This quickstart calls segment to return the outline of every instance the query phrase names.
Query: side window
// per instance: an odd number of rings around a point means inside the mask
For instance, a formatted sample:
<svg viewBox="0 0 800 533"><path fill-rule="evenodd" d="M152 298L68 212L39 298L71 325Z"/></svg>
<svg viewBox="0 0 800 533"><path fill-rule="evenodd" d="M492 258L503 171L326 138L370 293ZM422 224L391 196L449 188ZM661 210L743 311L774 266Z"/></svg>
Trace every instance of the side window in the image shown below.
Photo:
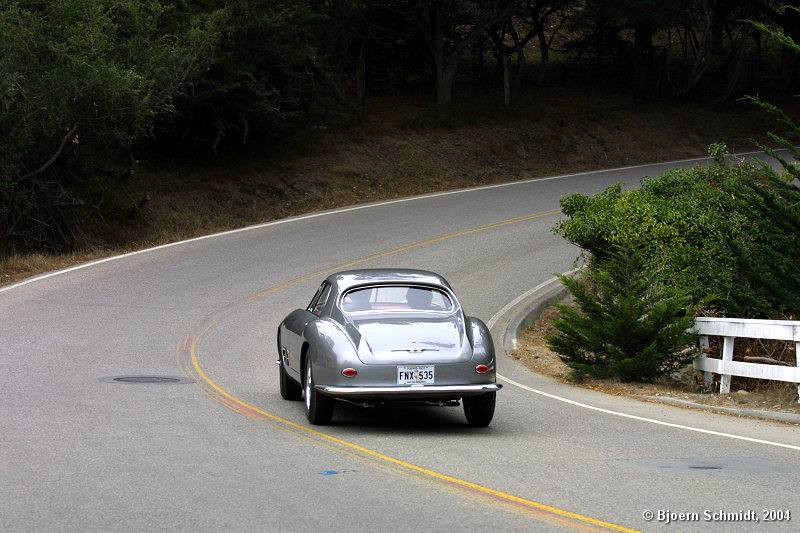
<svg viewBox="0 0 800 533"><path fill-rule="evenodd" d="M311 312L315 307L320 297L326 286L327 282L323 282L317 290L314 296L309 304L306 309L306 310Z"/></svg>
<svg viewBox="0 0 800 533"><path fill-rule="evenodd" d="M331 286L326 280L320 287L311 302L307 308L308 311L318 316L320 316L331 291Z"/></svg>

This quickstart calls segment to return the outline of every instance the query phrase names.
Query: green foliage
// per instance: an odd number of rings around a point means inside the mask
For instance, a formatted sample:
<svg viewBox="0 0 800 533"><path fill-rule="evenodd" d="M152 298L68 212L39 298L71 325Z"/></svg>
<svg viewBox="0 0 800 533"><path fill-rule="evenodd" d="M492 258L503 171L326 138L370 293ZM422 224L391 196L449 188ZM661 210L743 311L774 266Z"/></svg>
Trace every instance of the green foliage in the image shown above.
<svg viewBox="0 0 800 533"><path fill-rule="evenodd" d="M55 0L48 2L19 0L4 2L0 10L0 194L0 235L13 245L47 251L74 243L76 224L98 205L96 164L116 149L129 147L152 132L157 118L171 112L173 99L185 88L188 79L207 65L214 36L214 16L198 18L167 34L163 28L171 16L168 8L154 0Z"/></svg>
<svg viewBox="0 0 800 533"><path fill-rule="evenodd" d="M784 170L784 177L788 184L800 177L800 168L797 162L800 158L800 150L797 149L796 144L785 137L768 132L768 137L777 145L788 151L793 161L789 161L781 155L774 148L759 145L762 150L780 162ZM773 104L763 100L758 96L749 95L744 97L762 108L773 116L777 122L787 129L790 135L796 138L800 136L800 127L781 109ZM785 47L796 54L800 54L800 46L789 35L775 30L760 21L748 20L756 29L773 37ZM798 6L785 5L784 10L800 13ZM795 17L784 17L789 20Z"/></svg>
<svg viewBox="0 0 800 533"><path fill-rule="evenodd" d="M796 42L792 38L792 37L783 33L775 31L762 22L758 21L748 20L748 22L760 31L770 34L774 38L781 44L786 47L796 50L800 49ZM784 6L788 9L792 9L798 11L797 7L789 6Z"/></svg>
<svg viewBox="0 0 800 533"><path fill-rule="evenodd" d="M343 106L343 100L327 70L324 37L329 19L321 12L313 9L310 2L282 2L274 0L247 0L233 3L221 0L212 0L199 5L188 3L181 16L197 16L217 9L225 15L219 46L215 50L213 62L203 76L195 81L192 91L184 95L176 104L180 115L178 134L196 145L216 149L227 139L245 143L252 133L260 137L277 137L284 133L290 124L308 116L314 107L331 113Z"/></svg>
<svg viewBox="0 0 800 533"><path fill-rule="evenodd" d="M546 337L550 348L559 353L563 361L572 368L576 376L589 375L600 378L617 377L624 381L652 380L675 371L687 362L689 357L683 350L696 339L687 330L694 320L686 311L686 298L665 287L656 281L645 267L645 255L637 251L618 249L611 253L607 259L583 271L580 278L559 277L574 296L580 312L565 304L557 304L562 313L553 325L562 333Z"/></svg>
<svg viewBox="0 0 800 533"><path fill-rule="evenodd" d="M782 313L791 314L800 311L800 222L800 189L780 179L771 169L751 164L733 166L696 167L688 170L675 169L656 179L643 179L641 188L623 193L619 184L591 198L575 194L562 200L563 211L569 218L560 222L554 230L601 261L606 260L609 251L619 247L639 249L644 257L643 270L654 282L689 296L693 305L701 304L714 308L725 315L754 318L772 317Z"/></svg>
<svg viewBox="0 0 800 533"><path fill-rule="evenodd" d="M715 165L720 166L725 166L726 164L725 156L729 153L727 146L723 143L712 143L707 150L708 154L714 161Z"/></svg>
<svg viewBox="0 0 800 533"><path fill-rule="evenodd" d="M779 161L784 169L783 177L789 183L800 177L800 169L797 162L800 158L800 151L792 141L784 137L768 131L767 135L776 145L786 150L794 161L789 161L775 149L767 146L759 145L759 147L772 157ZM763 100L757 96L746 96L745 99L749 100L763 109L774 117L776 121L788 130L793 137L800 137L800 128L783 110L772 104Z"/></svg>
<svg viewBox="0 0 800 533"><path fill-rule="evenodd" d="M170 131L198 146L216 148L226 137L245 142L253 132L262 137L281 137L291 124L321 110L330 112L343 107L343 98L329 75L324 50L327 27L326 4L269 0L243 0L239 2L167 0L54 0L50 2L13 0L0 5L0 217L0 249L53 251L78 245L82 224L99 213L106 188L115 187L114 178L124 174L116 160L155 135L168 141ZM343 0L354 13L360 3Z"/></svg>

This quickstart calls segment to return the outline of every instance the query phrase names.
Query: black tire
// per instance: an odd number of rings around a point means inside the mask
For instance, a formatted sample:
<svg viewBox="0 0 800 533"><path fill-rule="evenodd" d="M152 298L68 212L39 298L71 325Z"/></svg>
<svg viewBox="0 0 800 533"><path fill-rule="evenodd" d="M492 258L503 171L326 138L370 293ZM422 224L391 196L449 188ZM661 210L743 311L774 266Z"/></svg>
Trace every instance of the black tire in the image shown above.
<svg viewBox="0 0 800 533"><path fill-rule="evenodd" d="M280 394L282 398L286 400L295 401L302 399L303 390L301 385L297 383L288 376L282 360L281 361L279 367Z"/></svg>
<svg viewBox="0 0 800 533"><path fill-rule="evenodd" d="M305 414L310 423L316 425L324 425L329 423L332 418L334 407L334 399L320 394L318 392L314 386L313 376L310 359L306 363L304 386L305 406Z"/></svg>
<svg viewBox="0 0 800 533"><path fill-rule="evenodd" d="M496 399L496 392L490 392L475 396L462 398L464 413L469 425L473 427L487 427L490 423L494 415Z"/></svg>
<svg viewBox="0 0 800 533"><path fill-rule="evenodd" d="M295 401L302 399L302 385L296 382L289 377L284 366L284 360L281 339L281 332L279 328L277 336L277 343L279 362L279 380L281 397L286 400Z"/></svg>

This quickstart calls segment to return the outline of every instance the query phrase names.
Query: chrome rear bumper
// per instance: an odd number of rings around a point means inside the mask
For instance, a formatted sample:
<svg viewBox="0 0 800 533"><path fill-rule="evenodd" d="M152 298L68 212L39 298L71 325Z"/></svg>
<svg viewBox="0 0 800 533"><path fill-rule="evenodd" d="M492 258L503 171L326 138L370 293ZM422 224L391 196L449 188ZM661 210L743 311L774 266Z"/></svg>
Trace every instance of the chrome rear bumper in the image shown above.
<svg viewBox="0 0 800 533"><path fill-rule="evenodd" d="M315 386L320 393L332 396L345 397L368 397L389 396L394 397L415 396L451 396L455 397L463 395L472 396L483 393L497 391L502 388L502 384L491 383L475 385L419 385L380 387L348 387L326 386Z"/></svg>

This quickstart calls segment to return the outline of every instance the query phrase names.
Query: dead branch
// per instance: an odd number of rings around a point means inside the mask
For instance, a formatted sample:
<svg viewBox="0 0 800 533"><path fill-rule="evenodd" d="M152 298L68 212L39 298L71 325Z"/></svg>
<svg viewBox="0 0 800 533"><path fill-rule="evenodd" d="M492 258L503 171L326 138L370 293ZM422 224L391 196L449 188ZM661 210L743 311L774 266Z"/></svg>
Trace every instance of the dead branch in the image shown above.
<svg viewBox="0 0 800 533"><path fill-rule="evenodd" d="M791 364L783 361L776 360L770 357L754 356L744 356L743 359L744 362L771 364L786 366L795 366Z"/></svg>
<svg viewBox="0 0 800 533"><path fill-rule="evenodd" d="M28 179L45 171L56 161L63 151L67 143L75 132L79 124L75 123L63 138L58 148L48 161L38 169L30 172L22 176L22 180Z"/></svg>

